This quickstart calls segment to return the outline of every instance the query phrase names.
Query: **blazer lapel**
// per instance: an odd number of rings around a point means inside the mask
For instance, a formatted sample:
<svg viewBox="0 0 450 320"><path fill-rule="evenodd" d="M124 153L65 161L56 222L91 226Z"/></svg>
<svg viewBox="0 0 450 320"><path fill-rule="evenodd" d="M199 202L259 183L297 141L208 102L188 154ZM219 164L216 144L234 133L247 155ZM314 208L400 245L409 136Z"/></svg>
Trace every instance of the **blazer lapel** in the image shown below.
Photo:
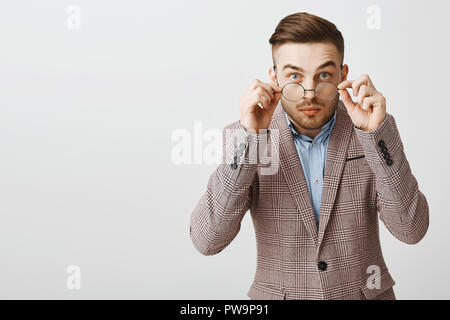
<svg viewBox="0 0 450 320"><path fill-rule="evenodd" d="M319 222L319 228L317 226L310 195L299 156L293 139L293 135L284 115L284 110L280 101L274 112L273 119L269 128L279 130L279 148L280 166L286 180L291 194L299 211L299 215L309 233L315 245L319 248L333 207L346 157L348 146L353 128L353 125L346 111L344 104L339 100L337 110L336 121L330 134L330 138L327 152L321 203Z"/></svg>
<svg viewBox="0 0 450 320"><path fill-rule="evenodd" d="M319 221L318 250L320 248L330 216L332 210L334 205L342 174L345 162L348 146L350 141L354 126L346 110L345 106L340 99L337 109L336 121L331 132L327 152L324 174L322 194Z"/></svg>
<svg viewBox="0 0 450 320"><path fill-rule="evenodd" d="M293 139L293 135L285 117L283 108L280 101L274 112L273 119L271 126L279 131L279 136L280 140L278 145L279 147L280 166L286 180L288 187L298 209L300 217L304 223L315 245L317 245L318 239L318 231L310 195L297 150Z"/></svg>

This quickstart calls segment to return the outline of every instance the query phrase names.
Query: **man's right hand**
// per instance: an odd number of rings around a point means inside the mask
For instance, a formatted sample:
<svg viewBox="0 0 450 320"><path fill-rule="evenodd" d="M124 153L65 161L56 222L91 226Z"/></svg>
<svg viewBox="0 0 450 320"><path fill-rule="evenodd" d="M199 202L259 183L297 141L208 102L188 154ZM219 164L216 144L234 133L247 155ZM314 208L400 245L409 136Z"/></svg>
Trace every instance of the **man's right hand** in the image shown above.
<svg viewBox="0 0 450 320"><path fill-rule="evenodd" d="M281 88L272 83L265 83L255 78L240 99L240 122L246 130L252 129L259 133L259 129L268 129L274 111L281 97ZM259 102L262 106L262 109L258 104Z"/></svg>

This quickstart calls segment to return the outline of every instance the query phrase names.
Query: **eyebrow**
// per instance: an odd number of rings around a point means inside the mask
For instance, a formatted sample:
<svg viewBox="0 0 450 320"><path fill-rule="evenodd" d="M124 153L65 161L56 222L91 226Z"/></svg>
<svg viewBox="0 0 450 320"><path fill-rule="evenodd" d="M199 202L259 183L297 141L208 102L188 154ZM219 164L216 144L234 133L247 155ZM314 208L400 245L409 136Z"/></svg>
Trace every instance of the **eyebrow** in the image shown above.
<svg viewBox="0 0 450 320"><path fill-rule="evenodd" d="M283 66L282 71L283 71L288 68L302 72L304 72L304 71L301 67L289 64L287 64ZM327 61L318 67L317 69L322 69L328 66L334 66L332 67L336 68L336 65L334 61L330 60L328 61Z"/></svg>

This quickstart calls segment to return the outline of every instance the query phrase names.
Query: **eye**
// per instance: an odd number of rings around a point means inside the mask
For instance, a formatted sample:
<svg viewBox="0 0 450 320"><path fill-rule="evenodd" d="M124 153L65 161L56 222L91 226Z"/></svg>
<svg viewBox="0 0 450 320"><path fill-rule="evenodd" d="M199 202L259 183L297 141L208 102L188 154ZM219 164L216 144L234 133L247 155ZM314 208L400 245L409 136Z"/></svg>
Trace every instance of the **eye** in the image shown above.
<svg viewBox="0 0 450 320"><path fill-rule="evenodd" d="M294 74L290 74L291 79L294 80L298 80L299 78L300 77L295 78L292 78L292 76L297 76L295 75L299 76L299 74L297 73L292 73Z"/></svg>
<svg viewBox="0 0 450 320"><path fill-rule="evenodd" d="M325 74L327 76L329 77L324 77L327 78L331 77L330 76L330 73L326 72L321 72L320 75L321 76ZM323 77L320 78L323 79L325 78Z"/></svg>

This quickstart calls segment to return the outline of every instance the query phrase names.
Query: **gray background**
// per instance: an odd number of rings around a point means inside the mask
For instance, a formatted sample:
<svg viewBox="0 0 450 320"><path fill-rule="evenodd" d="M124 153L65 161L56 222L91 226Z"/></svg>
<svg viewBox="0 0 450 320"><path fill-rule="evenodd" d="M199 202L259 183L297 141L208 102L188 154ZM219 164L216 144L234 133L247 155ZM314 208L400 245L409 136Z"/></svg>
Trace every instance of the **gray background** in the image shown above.
<svg viewBox="0 0 450 320"><path fill-rule="evenodd" d="M415 246L406 245L395 238L380 224L381 239L386 263L396 283L397 299L450 299L448 208L448 94L449 88L448 1L164 1L48 1L1 1L0 13L0 298L122 299L246 299L256 267L256 243L249 211L244 218L240 233L224 251L214 256L202 256L193 246L189 237L189 217L196 203L205 191L208 178L215 168L215 164L174 164L171 158L173 131L183 128L191 132L197 119L205 129L221 130L224 126L239 119L239 98L254 78L267 82L271 58L268 40L279 20L290 13L305 11L327 18L336 24L345 37L345 61L349 66L351 80L366 72L387 99L387 109L396 119L412 171L430 205L430 227L424 239ZM371 30L366 27L367 7L374 4L381 8L381 30ZM66 26L68 5L78 5L81 9L81 30L69 30ZM81 290L68 290L66 268L73 264L81 267Z"/></svg>

